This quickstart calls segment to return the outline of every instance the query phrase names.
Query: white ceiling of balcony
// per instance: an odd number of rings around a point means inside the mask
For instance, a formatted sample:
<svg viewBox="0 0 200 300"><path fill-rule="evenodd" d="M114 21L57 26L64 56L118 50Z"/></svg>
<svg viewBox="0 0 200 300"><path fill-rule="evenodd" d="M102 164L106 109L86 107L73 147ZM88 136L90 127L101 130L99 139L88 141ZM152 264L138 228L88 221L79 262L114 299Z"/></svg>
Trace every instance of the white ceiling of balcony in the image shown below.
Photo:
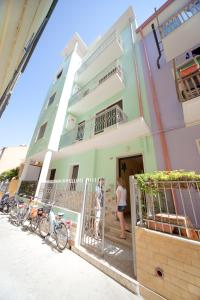
<svg viewBox="0 0 200 300"><path fill-rule="evenodd" d="M47 13L53 1L54 0L30 0L32 1L24 0L0 0L0 98L12 77L14 72L18 65L24 53L24 48L34 32L35 34Z"/></svg>

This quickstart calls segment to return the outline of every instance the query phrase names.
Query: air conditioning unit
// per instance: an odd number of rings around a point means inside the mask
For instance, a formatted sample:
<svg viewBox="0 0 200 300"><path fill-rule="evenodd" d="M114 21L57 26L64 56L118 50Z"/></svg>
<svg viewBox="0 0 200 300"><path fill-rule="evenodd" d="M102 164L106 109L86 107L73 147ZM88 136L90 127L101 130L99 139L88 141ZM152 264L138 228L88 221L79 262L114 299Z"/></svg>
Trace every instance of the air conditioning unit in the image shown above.
<svg viewBox="0 0 200 300"><path fill-rule="evenodd" d="M69 114L67 118L66 125L66 129L69 130L73 130L71 129L75 128L76 124L76 117L72 116L74 115Z"/></svg>

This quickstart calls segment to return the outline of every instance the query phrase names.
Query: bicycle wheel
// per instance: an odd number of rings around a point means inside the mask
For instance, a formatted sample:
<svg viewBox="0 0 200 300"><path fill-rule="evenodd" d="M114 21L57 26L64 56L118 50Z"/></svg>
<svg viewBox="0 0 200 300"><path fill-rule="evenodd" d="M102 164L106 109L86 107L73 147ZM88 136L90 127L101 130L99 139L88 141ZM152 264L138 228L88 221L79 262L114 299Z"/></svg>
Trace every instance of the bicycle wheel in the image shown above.
<svg viewBox="0 0 200 300"><path fill-rule="evenodd" d="M68 231L66 225L64 223L60 223L56 229L56 241L57 247L61 250L65 249L67 245L68 241Z"/></svg>
<svg viewBox="0 0 200 300"><path fill-rule="evenodd" d="M10 212L9 211L9 206L6 202L6 204L4 204L3 208L3 212L6 213Z"/></svg>
<svg viewBox="0 0 200 300"><path fill-rule="evenodd" d="M42 238L43 236L43 238L47 236L49 232L49 222L48 218L44 217L40 220L39 225L39 232L41 236Z"/></svg>
<svg viewBox="0 0 200 300"><path fill-rule="evenodd" d="M38 217L33 217L35 218L31 218L30 225L31 225L31 229L34 233L37 229L39 224L39 220Z"/></svg>
<svg viewBox="0 0 200 300"><path fill-rule="evenodd" d="M16 217L17 213L17 205L13 205L10 210L10 214L11 218Z"/></svg>

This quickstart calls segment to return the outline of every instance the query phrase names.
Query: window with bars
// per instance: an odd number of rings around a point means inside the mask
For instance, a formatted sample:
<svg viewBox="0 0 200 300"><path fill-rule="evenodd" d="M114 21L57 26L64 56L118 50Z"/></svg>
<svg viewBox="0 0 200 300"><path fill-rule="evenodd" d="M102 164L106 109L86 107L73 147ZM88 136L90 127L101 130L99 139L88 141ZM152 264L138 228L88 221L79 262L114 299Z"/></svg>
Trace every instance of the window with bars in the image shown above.
<svg viewBox="0 0 200 300"><path fill-rule="evenodd" d="M117 105L121 110L123 107L123 105L122 100L119 101L107 107L103 110L96 114L95 123L95 132L93 133L97 134L103 132L105 128L109 127L116 124L119 121L118 116L116 109Z"/></svg>

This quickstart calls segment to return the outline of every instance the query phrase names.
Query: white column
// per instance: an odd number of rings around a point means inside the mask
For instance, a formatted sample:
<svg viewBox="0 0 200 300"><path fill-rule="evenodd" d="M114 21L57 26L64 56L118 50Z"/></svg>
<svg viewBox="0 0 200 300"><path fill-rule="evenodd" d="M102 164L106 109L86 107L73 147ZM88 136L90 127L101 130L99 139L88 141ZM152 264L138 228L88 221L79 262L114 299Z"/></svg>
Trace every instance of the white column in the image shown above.
<svg viewBox="0 0 200 300"><path fill-rule="evenodd" d="M36 197L38 197L40 186L41 183L46 181L47 177L50 164L52 156L52 150L51 152L50 150L46 152L44 159L43 164L40 175L36 191L35 196Z"/></svg>

